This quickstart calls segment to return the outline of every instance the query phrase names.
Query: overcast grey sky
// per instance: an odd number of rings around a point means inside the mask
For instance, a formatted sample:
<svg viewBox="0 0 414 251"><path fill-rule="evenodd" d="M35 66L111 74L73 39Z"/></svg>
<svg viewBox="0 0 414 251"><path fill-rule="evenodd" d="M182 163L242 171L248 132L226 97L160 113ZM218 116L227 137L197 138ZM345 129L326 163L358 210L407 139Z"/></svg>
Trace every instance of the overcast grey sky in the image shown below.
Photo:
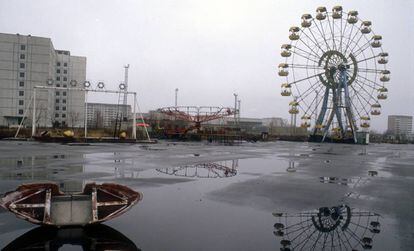
<svg viewBox="0 0 414 251"><path fill-rule="evenodd" d="M386 116L390 114L413 115L414 99L414 48L414 19L412 13L414 1L394 1L384 0L360 1L332 1L226 0L127 0L111 1L73 0L69 1L49 0L0 0L0 32L50 37L56 49L70 50L72 55L87 56L87 79L93 82L104 81L108 88L116 88L123 79L123 64L130 64L129 90L139 92L140 105L144 111L174 104L174 89L179 88L179 105L192 105L233 106L233 92L238 92L242 101L242 117L279 117L288 118L288 99L280 97L280 84L284 80L277 76L276 66L281 62L280 45L287 42L289 26L300 25L300 18L303 13L314 13L318 6L326 6L329 10L335 5L342 5L345 11L358 10L361 18L372 21L375 33L383 35L383 48L390 53L391 82L388 86L390 96L383 106L383 115L372 120L373 129L386 130Z"/></svg>

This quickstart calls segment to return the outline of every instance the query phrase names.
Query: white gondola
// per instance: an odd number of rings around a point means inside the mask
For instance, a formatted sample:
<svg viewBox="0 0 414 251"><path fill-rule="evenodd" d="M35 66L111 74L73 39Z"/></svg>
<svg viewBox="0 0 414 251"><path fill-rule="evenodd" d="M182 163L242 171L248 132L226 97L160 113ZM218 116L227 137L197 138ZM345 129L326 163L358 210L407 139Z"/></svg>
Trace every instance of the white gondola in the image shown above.
<svg viewBox="0 0 414 251"><path fill-rule="evenodd" d="M358 12L356 11L350 11L348 14L347 22L350 24L354 24L357 23L358 19Z"/></svg>
<svg viewBox="0 0 414 251"><path fill-rule="evenodd" d="M291 85L287 83L285 83L281 85L281 95L284 96L290 96L292 94L291 89Z"/></svg>
<svg viewBox="0 0 414 251"><path fill-rule="evenodd" d="M300 39L299 38L299 36L300 28L298 27L294 26L289 29L290 34L289 35L289 39L293 41L296 40Z"/></svg>
<svg viewBox="0 0 414 251"><path fill-rule="evenodd" d="M361 116L360 119L361 121L360 126L363 128L369 128L370 126L370 117L368 116Z"/></svg>
<svg viewBox="0 0 414 251"><path fill-rule="evenodd" d="M380 35L374 35L372 38L373 42L372 40L371 46L374 48L378 48L381 47L382 43L381 44L382 36Z"/></svg>
<svg viewBox="0 0 414 251"><path fill-rule="evenodd" d="M283 44L281 47L282 51L281 52L281 56L284 57L290 57L291 55L291 50L292 46L289 44Z"/></svg>
<svg viewBox="0 0 414 251"><path fill-rule="evenodd" d="M299 112L298 108L296 107L300 104L296 101L291 101L289 104L289 113L292 114L298 114Z"/></svg>
<svg viewBox="0 0 414 251"><path fill-rule="evenodd" d="M318 7L316 11L316 19L318 20L322 20L326 19L327 13L326 7Z"/></svg>
<svg viewBox="0 0 414 251"><path fill-rule="evenodd" d="M279 67L279 71L278 72L279 76L288 76L289 72L288 71L288 64L284 63L280 63L282 64L279 64L278 69Z"/></svg>
<svg viewBox="0 0 414 251"><path fill-rule="evenodd" d="M335 6L334 8L333 6L332 13L332 18L334 19L338 19L342 18L342 6Z"/></svg>
<svg viewBox="0 0 414 251"><path fill-rule="evenodd" d="M301 117L301 127L304 128L308 128L312 125L310 123L311 117L309 115L305 115Z"/></svg>
<svg viewBox="0 0 414 251"><path fill-rule="evenodd" d="M371 21L363 21L361 27L361 33L366 34L370 33L371 31L371 23L372 25Z"/></svg>
<svg viewBox="0 0 414 251"><path fill-rule="evenodd" d="M380 115L381 113L381 105L378 103L374 104L371 107L371 115Z"/></svg>
<svg viewBox="0 0 414 251"><path fill-rule="evenodd" d="M378 89L378 93L379 92L377 97L379 100L383 100L387 99L387 97L388 89L386 87L382 87Z"/></svg>
<svg viewBox="0 0 414 251"><path fill-rule="evenodd" d="M388 61L388 53L384 52L380 53L379 56L378 63L381 64L386 64Z"/></svg>
<svg viewBox="0 0 414 251"><path fill-rule="evenodd" d="M311 26L312 22L312 15L310 14L303 14L301 19L302 19L301 25L303 28L307 28Z"/></svg>
<svg viewBox="0 0 414 251"><path fill-rule="evenodd" d="M384 82L388 82L390 79L390 71L388 70L384 70L382 71L381 72L380 77L380 81Z"/></svg>

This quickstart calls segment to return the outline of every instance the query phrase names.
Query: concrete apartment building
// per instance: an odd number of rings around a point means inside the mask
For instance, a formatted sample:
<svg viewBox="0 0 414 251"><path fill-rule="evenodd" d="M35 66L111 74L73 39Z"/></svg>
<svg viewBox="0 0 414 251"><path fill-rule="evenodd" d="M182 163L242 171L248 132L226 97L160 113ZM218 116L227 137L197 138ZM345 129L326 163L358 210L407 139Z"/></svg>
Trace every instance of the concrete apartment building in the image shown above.
<svg viewBox="0 0 414 251"><path fill-rule="evenodd" d="M83 87L83 83L86 78L86 57L71 56L69 51L55 50L50 38L39 37L28 35L10 34L0 33L0 126L6 127L17 126L25 115L26 116L25 125L32 125L33 87L38 86L59 87L63 88L76 87ZM36 90L36 125L42 127L51 127L53 124L74 127L82 126L84 122L84 92L80 91L60 90Z"/></svg>
<svg viewBox="0 0 414 251"><path fill-rule="evenodd" d="M403 135L408 136L412 134L412 125L413 117L411 116L395 115L392 115L388 116L388 132L389 134L398 135Z"/></svg>
<svg viewBox="0 0 414 251"><path fill-rule="evenodd" d="M125 120L129 120L132 116L131 109L130 105L117 104L97 103L87 103L87 122L89 128L107 128L114 127L116 119L124 121Z"/></svg>

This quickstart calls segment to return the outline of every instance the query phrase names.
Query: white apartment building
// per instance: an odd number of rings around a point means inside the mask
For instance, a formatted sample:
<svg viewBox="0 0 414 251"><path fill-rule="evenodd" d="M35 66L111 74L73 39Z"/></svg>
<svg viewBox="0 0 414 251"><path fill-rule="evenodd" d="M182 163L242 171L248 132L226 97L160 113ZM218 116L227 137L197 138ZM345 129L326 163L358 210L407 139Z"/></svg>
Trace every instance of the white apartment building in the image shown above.
<svg viewBox="0 0 414 251"><path fill-rule="evenodd" d="M132 116L131 111L131 105L100 103L87 103L87 122L89 128L109 128L115 126L115 122L118 118L118 124L120 120L121 121L125 122L125 120L129 120Z"/></svg>
<svg viewBox="0 0 414 251"><path fill-rule="evenodd" d="M50 38L39 37L28 35L10 34L0 33L0 126L17 126L26 115L25 125L32 125L33 87L38 86L60 87L64 88L77 87L82 87L86 77L86 57L71 56L69 51L55 50ZM80 91L60 90L47 89L49 90L38 90L36 94L36 125L42 127L51 127L53 124L74 127L82 126L84 122L84 92Z"/></svg>
<svg viewBox="0 0 414 251"><path fill-rule="evenodd" d="M412 125L413 118L412 116L396 115L392 115L388 116L388 132L395 135L407 135L405 136L411 135L412 131Z"/></svg>

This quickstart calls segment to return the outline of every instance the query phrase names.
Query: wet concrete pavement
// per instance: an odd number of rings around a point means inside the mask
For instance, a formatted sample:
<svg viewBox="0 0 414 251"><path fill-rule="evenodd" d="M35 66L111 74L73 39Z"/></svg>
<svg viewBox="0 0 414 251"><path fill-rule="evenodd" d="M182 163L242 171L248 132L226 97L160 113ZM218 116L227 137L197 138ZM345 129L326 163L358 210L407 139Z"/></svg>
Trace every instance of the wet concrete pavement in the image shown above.
<svg viewBox="0 0 414 251"><path fill-rule="evenodd" d="M81 190L86 182L115 182L127 185L144 193L144 199L127 213L105 224L109 226L143 250L277 250L290 247L296 250L322 249L337 250L362 250L370 247L374 250L414 250L414 145L372 145L368 146L282 142L264 143L245 143L238 146L228 146L198 143L181 143L163 142L154 145L94 144L86 146L1 141L0 146L0 194L13 189L22 183L42 181L54 181L59 183L62 190L70 192ZM16 218L13 214L0 209L0 249L4 247L36 226ZM78 248L63 241L65 251ZM15 240L21 244L25 241Z"/></svg>

